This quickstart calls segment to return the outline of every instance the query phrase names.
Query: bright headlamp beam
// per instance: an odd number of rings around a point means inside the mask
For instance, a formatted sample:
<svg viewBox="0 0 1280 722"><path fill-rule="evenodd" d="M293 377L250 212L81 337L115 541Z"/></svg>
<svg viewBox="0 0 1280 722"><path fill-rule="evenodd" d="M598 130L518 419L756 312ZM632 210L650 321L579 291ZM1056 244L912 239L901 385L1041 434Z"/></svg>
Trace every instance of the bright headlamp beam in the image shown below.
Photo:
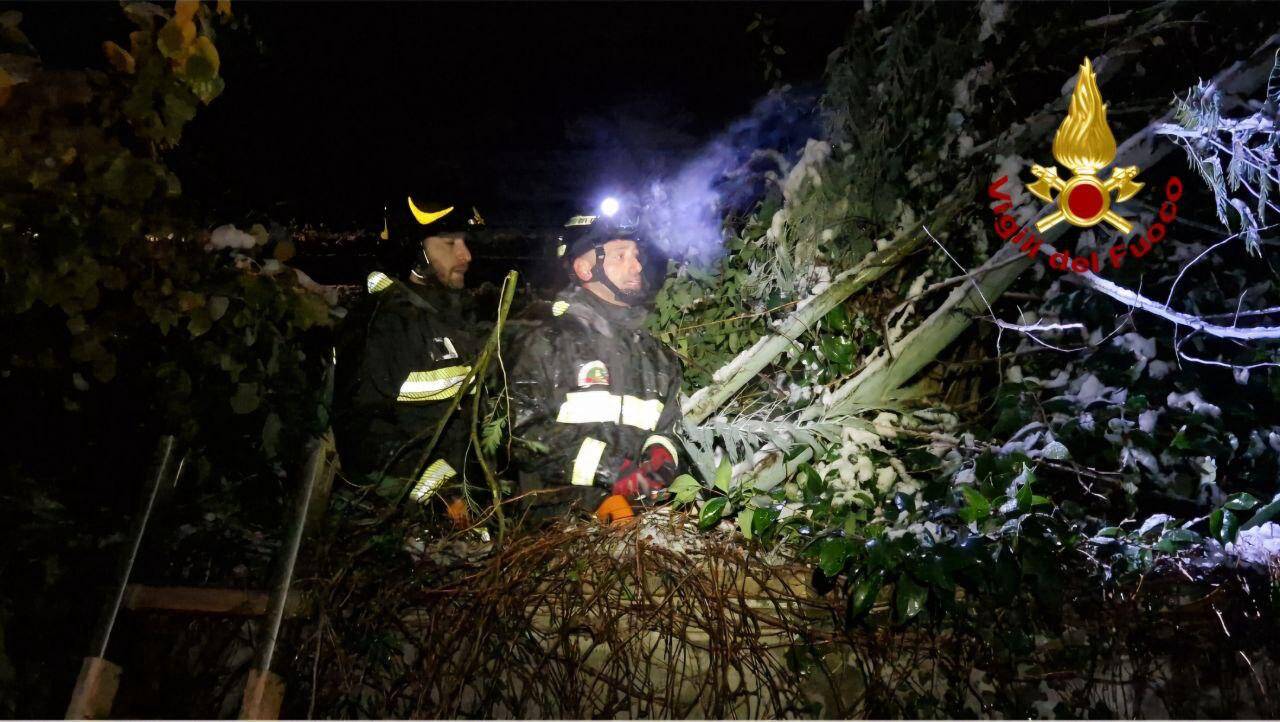
<svg viewBox="0 0 1280 722"><path fill-rule="evenodd" d="M607 197L602 202L600 208L602 214L608 217L614 216L618 211L620 207L619 201L615 198L611 197Z"/></svg>

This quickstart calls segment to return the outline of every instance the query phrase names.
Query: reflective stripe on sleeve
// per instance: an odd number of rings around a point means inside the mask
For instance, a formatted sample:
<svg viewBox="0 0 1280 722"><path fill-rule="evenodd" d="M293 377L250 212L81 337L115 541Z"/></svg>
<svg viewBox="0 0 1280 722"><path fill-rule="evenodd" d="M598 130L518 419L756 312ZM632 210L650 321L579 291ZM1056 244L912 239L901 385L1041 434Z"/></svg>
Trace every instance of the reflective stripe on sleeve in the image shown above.
<svg viewBox="0 0 1280 722"><path fill-rule="evenodd" d="M675 463L679 464L679 458L675 444L671 440L664 436L660 435L651 435L646 439L641 448L642 451L653 445L661 445L669 451Z"/></svg>
<svg viewBox="0 0 1280 722"><path fill-rule="evenodd" d="M572 423L570 424L617 422L622 409L622 398L605 391L588 391L586 392L571 392L566 395L566 400L561 406L556 420L560 423Z"/></svg>
<svg viewBox="0 0 1280 722"><path fill-rule="evenodd" d="M594 485L595 475L601 459L607 443L589 437L583 440L574 462L571 478L572 485L589 486Z"/></svg>
<svg viewBox="0 0 1280 722"><path fill-rule="evenodd" d="M411 491L412 498L420 503L426 502L439 488L443 483L456 476L456 471L442 458L429 465Z"/></svg>
<svg viewBox="0 0 1280 722"><path fill-rule="evenodd" d="M561 300L554 303L552 307L552 315L558 317L564 314L568 309L570 305L568 302Z"/></svg>
<svg viewBox="0 0 1280 722"><path fill-rule="evenodd" d="M394 281L381 271L374 271L368 275L366 284L368 292L372 294L381 292L391 287Z"/></svg>
<svg viewBox="0 0 1280 722"><path fill-rule="evenodd" d="M623 398L622 406L621 423L641 429L651 431L655 429L661 414L664 405L660 400L656 399L645 400L628 395Z"/></svg>
<svg viewBox="0 0 1280 722"><path fill-rule="evenodd" d="M457 394L461 387L462 382L472 368L464 365L448 367L427 371L419 371L411 372L402 383L396 401L405 402L433 401L450 398Z"/></svg>

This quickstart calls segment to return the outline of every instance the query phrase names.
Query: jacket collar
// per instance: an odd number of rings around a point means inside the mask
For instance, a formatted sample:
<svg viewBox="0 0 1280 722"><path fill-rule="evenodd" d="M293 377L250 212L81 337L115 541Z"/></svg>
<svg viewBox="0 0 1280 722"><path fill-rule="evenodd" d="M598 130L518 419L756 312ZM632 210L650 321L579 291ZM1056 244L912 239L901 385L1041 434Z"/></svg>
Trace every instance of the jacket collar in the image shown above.
<svg viewBox="0 0 1280 722"><path fill-rule="evenodd" d="M566 303L565 314L577 318L604 336L613 336L612 328L620 328L635 332L642 328L648 316L648 310L642 306L618 306L604 301L580 285L574 285L557 295L557 303Z"/></svg>
<svg viewBox="0 0 1280 722"><path fill-rule="evenodd" d="M405 285L426 302L440 312L450 312L465 315L471 311L472 299L465 289L455 289L444 286L433 273L423 278L422 283L407 281Z"/></svg>

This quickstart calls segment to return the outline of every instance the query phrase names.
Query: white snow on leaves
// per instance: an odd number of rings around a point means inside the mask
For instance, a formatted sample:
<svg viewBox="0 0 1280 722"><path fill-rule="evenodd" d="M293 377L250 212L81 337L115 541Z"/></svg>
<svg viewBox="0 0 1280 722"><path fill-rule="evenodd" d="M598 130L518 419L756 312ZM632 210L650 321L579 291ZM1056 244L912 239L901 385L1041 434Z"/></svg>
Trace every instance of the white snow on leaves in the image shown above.
<svg viewBox="0 0 1280 722"><path fill-rule="evenodd" d="M1280 525L1273 522L1267 522L1255 527L1240 531L1233 543L1225 544L1225 551L1246 563L1267 566L1280 561Z"/></svg>
<svg viewBox="0 0 1280 722"><path fill-rule="evenodd" d="M1197 390L1193 390L1183 394L1173 392L1169 393L1166 402L1170 407L1189 411L1198 414L1214 417L1220 416L1221 410L1218 406L1204 401Z"/></svg>

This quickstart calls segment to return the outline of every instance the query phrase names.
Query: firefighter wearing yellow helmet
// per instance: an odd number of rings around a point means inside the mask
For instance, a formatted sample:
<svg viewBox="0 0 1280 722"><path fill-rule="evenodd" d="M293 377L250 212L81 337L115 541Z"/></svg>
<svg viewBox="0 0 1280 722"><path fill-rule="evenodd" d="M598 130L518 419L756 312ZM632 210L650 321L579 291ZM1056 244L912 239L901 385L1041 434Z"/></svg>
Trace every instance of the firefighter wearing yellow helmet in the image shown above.
<svg viewBox="0 0 1280 722"><path fill-rule="evenodd" d="M481 348L483 332L464 282L472 257L469 245L484 228L484 218L471 206L426 203L410 196L385 220L382 238L404 246L407 258L400 269L375 270L366 277L366 294L343 322L338 349L334 426L343 467L347 475L378 483L388 497L408 488L410 497L420 504L445 509L459 524L466 516L455 487L461 480L469 433L460 413L449 420L427 463L419 467L420 456L452 401L458 394L472 392L480 383L464 383Z"/></svg>

